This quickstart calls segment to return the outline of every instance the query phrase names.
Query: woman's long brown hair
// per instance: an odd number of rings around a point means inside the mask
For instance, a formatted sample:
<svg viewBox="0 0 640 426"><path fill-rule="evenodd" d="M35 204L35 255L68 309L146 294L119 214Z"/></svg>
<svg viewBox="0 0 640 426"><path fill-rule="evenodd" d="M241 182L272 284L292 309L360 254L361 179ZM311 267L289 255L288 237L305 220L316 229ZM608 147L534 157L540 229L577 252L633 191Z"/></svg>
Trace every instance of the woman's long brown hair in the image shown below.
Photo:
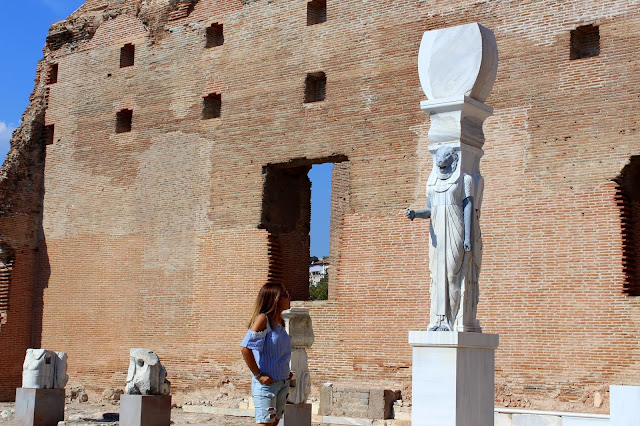
<svg viewBox="0 0 640 426"><path fill-rule="evenodd" d="M249 329L259 314L265 314L272 321L276 312L280 298L286 293L285 287L280 282L270 282L263 285L258 294L250 321L248 323Z"/></svg>

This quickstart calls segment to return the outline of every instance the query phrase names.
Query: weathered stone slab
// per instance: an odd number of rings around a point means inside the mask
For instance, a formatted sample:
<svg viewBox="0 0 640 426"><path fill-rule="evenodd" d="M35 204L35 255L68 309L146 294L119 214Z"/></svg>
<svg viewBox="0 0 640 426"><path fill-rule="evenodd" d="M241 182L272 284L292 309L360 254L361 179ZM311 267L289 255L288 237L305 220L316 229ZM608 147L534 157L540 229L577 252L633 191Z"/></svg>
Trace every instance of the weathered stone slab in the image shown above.
<svg viewBox="0 0 640 426"><path fill-rule="evenodd" d="M333 391L333 387L331 383L325 383L320 389L320 395L319 402L318 415L323 416L331 414L332 409Z"/></svg>
<svg viewBox="0 0 640 426"><path fill-rule="evenodd" d="M287 404L285 407L285 414L284 418L283 425L294 426L310 426L312 419L312 405L307 403L303 404Z"/></svg>
<svg viewBox="0 0 640 426"><path fill-rule="evenodd" d="M122 394L120 401L120 418L119 422L120 426L169 426L171 422L171 395L138 395Z"/></svg>
<svg viewBox="0 0 640 426"><path fill-rule="evenodd" d="M65 389L60 389L16 388L16 395L15 418L16 425L23 426L56 426L58 422L64 420L65 396Z"/></svg>

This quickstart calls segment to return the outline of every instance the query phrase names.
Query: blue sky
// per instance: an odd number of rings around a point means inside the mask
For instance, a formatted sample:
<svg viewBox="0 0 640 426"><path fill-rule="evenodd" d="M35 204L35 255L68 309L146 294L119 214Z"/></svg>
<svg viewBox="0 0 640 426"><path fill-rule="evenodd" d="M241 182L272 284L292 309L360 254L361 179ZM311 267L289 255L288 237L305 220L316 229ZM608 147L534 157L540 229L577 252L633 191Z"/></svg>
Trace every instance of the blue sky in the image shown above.
<svg viewBox="0 0 640 426"><path fill-rule="evenodd" d="M0 57L2 61L0 68L0 161L4 162L12 132L20 124L22 114L28 105L31 92L33 88L37 62L44 57L42 51L51 24L64 19L83 4L85 0L24 0L20 1L0 0ZM309 174L312 183L311 254L320 257L329 254L329 225L332 164L314 165Z"/></svg>
<svg viewBox="0 0 640 426"><path fill-rule="evenodd" d="M320 257L329 255L329 237L330 211L331 179L333 166L332 162L313 166L308 175L312 183L311 194L311 214L310 251L311 255Z"/></svg>
<svg viewBox="0 0 640 426"><path fill-rule="evenodd" d="M34 85L35 73L37 62L44 57L42 51L51 24L64 19L82 5L83 0L24 0L20 1L0 0L0 57L2 61L0 68L0 160L4 161L5 156L9 149L9 142L12 131L21 123L21 116L28 104L30 95Z"/></svg>

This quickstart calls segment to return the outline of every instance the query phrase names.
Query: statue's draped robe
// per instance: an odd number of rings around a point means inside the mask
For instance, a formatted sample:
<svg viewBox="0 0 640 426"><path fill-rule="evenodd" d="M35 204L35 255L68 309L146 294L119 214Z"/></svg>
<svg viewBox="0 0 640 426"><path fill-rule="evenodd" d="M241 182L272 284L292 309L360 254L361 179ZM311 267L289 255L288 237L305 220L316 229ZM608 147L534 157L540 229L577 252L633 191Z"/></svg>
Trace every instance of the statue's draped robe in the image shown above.
<svg viewBox="0 0 640 426"><path fill-rule="evenodd" d="M431 309L430 327L436 325L439 318L444 316L452 330L460 307L460 299L463 282L463 266L465 257L464 244L464 200L473 195L473 178L468 175L454 173L451 177L445 180L438 178L427 185L427 195L431 209L430 235Z"/></svg>

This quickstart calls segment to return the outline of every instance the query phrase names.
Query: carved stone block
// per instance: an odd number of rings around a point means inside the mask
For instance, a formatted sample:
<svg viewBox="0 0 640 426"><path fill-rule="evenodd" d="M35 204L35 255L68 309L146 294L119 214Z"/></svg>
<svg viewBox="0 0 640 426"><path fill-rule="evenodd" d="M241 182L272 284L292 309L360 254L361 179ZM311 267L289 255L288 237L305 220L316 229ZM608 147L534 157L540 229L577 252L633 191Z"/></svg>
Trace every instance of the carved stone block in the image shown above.
<svg viewBox="0 0 640 426"><path fill-rule="evenodd" d="M291 339L292 347L297 348L310 348L313 344L315 338L312 326L312 322L308 308L299 308L295 307L282 313L286 323L287 329Z"/></svg>
<svg viewBox="0 0 640 426"><path fill-rule="evenodd" d="M171 395L137 395L123 394L120 399L120 413L119 422L120 426L169 426L171 422Z"/></svg>
<svg viewBox="0 0 640 426"><path fill-rule="evenodd" d="M16 389L15 417L16 425L23 426L56 426L58 422L64 420L65 398L65 389L20 388Z"/></svg>
<svg viewBox="0 0 640 426"><path fill-rule="evenodd" d="M306 348L311 347L314 341L314 334L308 308L293 308L283 312L283 317L285 321L287 330L290 336L293 348L290 363L290 367L294 377L291 384L291 390L288 398L288 402L294 404L301 404L306 402L309 396L311 388Z"/></svg>
<svg viewBox="0 0 640 426"><path fill-rule="evenodd" d="M412 425L446 426L493 425L494 413L494 384L495 350L498 346L499 337L495 334L416 331L409 331L409 343L413 348L412 377Z"/></svg>
<svg viewBox="0 0 640 426"><path fill-rule="evenodd" d="M156 395L166 395L170 394L170 383L166 378L166 370L159 360L158 356L152 351L148 349L138 348L132 348L130 351L130 362L125 391L127 394Z"/></svg>
<svg viewBox="0 0 640 426"><path fill-rule="evenodd" d="M305 403L303 404L287 404L285 408L285 413L283 421L281 424L285 425L294 426L310 426L312 419L312 404Z"/></svg>
<svg viewBox="0 0 640 426"><path fill-rule="evenodd" d="M25 360L23 366L23 373L22 388L52 389L64 389L68 379L66 372L67 366L67 355L63 352L55 352L44 349L35 349L29 348L26 352Z"/></svg>

